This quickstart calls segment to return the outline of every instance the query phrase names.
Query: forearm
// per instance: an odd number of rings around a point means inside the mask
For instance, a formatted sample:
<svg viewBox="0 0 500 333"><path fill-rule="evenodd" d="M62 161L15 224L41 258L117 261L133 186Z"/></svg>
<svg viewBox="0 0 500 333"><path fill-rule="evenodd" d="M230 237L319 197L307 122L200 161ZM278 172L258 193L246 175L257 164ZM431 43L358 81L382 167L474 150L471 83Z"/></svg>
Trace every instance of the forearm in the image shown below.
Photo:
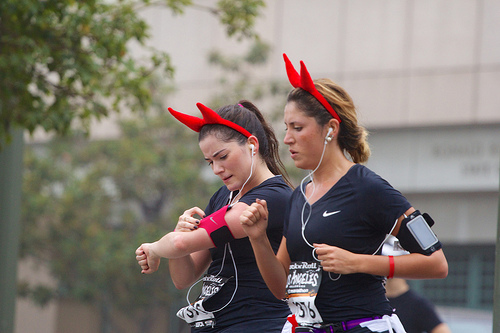
<svg viewBox="0 0 500 333"><path fill-rule="evenodd" d="M448 264L441 249L428 256L415 253L402 256L398 256L394 257L394 277L409 279L435 279L446 278L448 271ZM357 259L359 272L369 274L384 276L388 276L390 272L389 256L371 255L358 255Z"/></svg>
<svg viewBox="0 0 500 333"><path fill-rule="evenodd" d="M209 251L200 251L200 252L174 259L169 259L169 270L172 281L177 289L184 289L190 286L198 280L205 271L210 263L211 260Z"/></svg>
<svg viewBox="0 0 500 333"><path fill-rule="evenodd" d="M151 251L153 251L156 256L171 259L181 258L193 253L211 248L214 246L205 230L200 229L192 232L171 232L162 237L161 239L151 244Z"/></svg>
<svg viewBox="0 0 500 333"><path fill-rule="evenodd" d="M283 264L274 253L274 252L266 235L258 239L251 239L251 241L257 264L261 274L269 289L277 299L281 299L285 297L286 289L287 275L288 273Z"/></svg>
<svg viewBox="0 0 500 333"><path fill-rule="evenodd" d="M179 240L182 235L181 233L171 232L162 237L161 239L151 244L150 251L155 255L159 257L164 258L172 259L184 257L190 253L186 251L185 245L184 247Z"/></svg>
<svg viewBox="0 0 500 333"><path fill-rule="evenodd" d="M192 284L196 281L197 277L192 261L191 256L181 257L183 258L170 259L168 260L170 276L174 284L177 289L183 289Z"/></svg>

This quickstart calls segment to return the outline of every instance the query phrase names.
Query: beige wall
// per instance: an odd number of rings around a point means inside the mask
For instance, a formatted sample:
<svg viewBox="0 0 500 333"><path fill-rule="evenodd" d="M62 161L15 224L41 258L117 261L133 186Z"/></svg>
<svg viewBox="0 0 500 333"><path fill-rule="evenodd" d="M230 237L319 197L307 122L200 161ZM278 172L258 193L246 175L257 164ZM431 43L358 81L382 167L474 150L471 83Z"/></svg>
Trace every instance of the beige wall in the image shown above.
<svg viewBox="0 0 500 333"><path fill-rule="evenodd" d="M437 223L433 228L444 243L495 243L498 220L498 201L500 157L500 124L492 125L447 126L441 127L393 129L373 129L369 139L373 155L366 165L382 176L407 197L415 208L430 213Z"/></svg>
<svg viewBox="0 0 500 333"><path fill-rule="evenodd" d="M463 244L494 244L497 224L497 215L499 195L498 192L480 192L458 193L449 193L445 195L441 193L411 194L406 195L412 204L423 211L430 213L436 223L433 229L444 244L448 243Z"/></svg>
<svg viewBox="0 0 500 333"><path fill-rule="evenodd" d="M351 0L347 1L321 0L310 1L296 0L269 1L263 17L259 20L257 28L263 40L271 44L273 49L269 64L255 73L256 77L286 79L281 53L287 53L295 65L304 60L313 77L330 77L345 86L356 101L363 121L369 127L421 126L500 122L500 94L496 93L500 83L500 36L495 32L500 30L500 2L493 0L462 0L458 1L438 0ZM176 80L180 88L171 103L180 109L191 110L195 102L207 100L218 72L207 65L207 52L215 47L231 55L242 54L248 42L239 43L227 40L222 29L211 14L190 8L184 16L174 16L163 10L150 10L143 13L153 25L153 45L169 52L176 67Z"/></svg>
<svg viewBox="0 0 500 333"><path fill-rule="evenodd" d="M262 80L273 79L287 80L281 53L287 53L296 67L303 59L313 77L330 77L345 87L355 100L362 121L368 128L381 128L468 124L500 123L500 96L497 92L500 85L500 33L500 2L495 0L325 0L270 0L257 23L256 29L263 40L272 46L272 53L267 65L254 70L254 77ZM216 88L219 70L208 65L208 52L214 49L226 52L228 56L241 55L246 51L250 42L229 39L215 17L207 11L191 7L182 15L174 15L162 7L143 10L139 13L150 23L152 37L148 44L170 53L175 69L175 83L178 91L169 100L169 105L181 110L195 112L195 102L207 101ZM95 124L93 135L99 137L118 134L112 118ZM132 46L139 57L144 52L136 47ZM203 4L215 3L215 0L203 0Z"/></svg>

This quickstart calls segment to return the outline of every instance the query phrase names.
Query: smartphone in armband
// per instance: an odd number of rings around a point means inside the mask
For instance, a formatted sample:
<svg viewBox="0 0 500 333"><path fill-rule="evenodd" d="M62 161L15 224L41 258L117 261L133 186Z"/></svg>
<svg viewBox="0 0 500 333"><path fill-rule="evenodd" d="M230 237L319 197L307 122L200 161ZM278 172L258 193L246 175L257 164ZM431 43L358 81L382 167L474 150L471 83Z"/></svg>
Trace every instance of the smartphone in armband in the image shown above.
<svg viewBox="0 0 500 333"><path fill-rule="evenodd" d="M422 249L422 250L426 251L434 245L438 243L439 241L437 237L432 230L422 215L418 215L407 223L407 228L411 233Z"/></svg>

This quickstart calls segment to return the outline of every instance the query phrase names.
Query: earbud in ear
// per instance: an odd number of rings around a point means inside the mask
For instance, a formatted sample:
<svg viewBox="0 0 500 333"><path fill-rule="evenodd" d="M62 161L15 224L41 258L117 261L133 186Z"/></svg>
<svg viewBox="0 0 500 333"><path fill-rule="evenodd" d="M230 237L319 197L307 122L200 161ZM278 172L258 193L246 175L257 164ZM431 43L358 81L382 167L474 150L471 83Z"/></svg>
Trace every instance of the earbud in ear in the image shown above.
<svg viewBox="0 0 500 333"><path fill-rule="evenodd" d="M333 129L330 127L328 130L327 134L325 138L325 144L327 144L327 143L332 141L333 138L334 137L329 135L333 132Z"/></svg>
<svg viewBox="0 0 500 333"><path fill-rule="evenodd" d="M250 144L249 146L252 152L252 156L254 154L254 150L255 148L254 144Z"/></svg>

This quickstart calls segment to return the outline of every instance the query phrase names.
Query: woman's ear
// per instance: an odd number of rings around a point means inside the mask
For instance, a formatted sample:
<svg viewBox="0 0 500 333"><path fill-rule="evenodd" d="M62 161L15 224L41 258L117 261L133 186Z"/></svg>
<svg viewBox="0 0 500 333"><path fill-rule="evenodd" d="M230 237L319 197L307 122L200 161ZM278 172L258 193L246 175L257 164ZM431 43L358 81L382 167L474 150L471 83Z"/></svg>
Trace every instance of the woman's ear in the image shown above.
<svg viewBox="0 0 500 333"><path fill-rule="evenodd" d="M330 134L330 136L335 137L337 137L339 131L340 125L340 123L334 118L332 118L328 123L329 128L333 129L332 130Z"/></svg>
<svg viewBox="0 0 500 333"><path fill-rule="evenodd" d="M258 139L254 136L253 135L249 137L247 141L249 149L251 150L251 154L254 155L258 152L259 148L259 144Z"/></svg>

